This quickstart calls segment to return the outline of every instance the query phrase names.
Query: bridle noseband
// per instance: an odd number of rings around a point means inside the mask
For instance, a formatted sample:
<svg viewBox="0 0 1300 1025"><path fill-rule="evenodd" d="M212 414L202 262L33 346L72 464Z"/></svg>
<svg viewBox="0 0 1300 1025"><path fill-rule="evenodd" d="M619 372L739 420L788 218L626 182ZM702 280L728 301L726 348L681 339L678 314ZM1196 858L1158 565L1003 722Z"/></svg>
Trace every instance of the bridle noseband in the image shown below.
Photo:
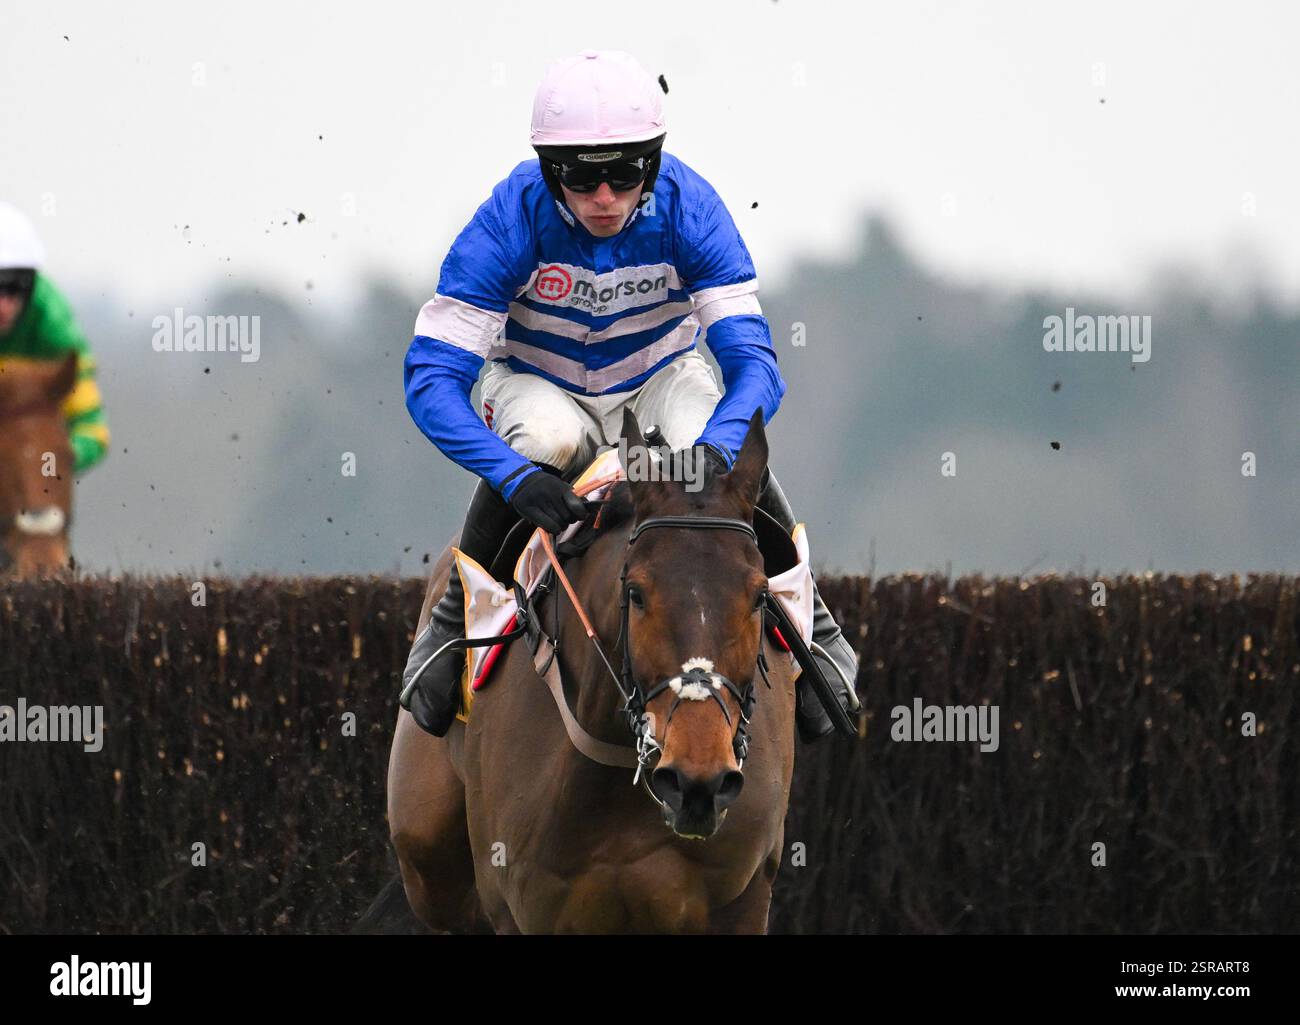
<svg viewBox="0 0 1300 1025"><path fill-rule="evenodd" d="M720 706L729 726L731 717L721 696L723 688L731 693L740 707L740 720L733 741L733 748L739 765L743 767L750 740L748 727L756 699L752 677L743 691L730 679L703 666L683 667L682 673L660 682L643 693L633 674L629 626L630 604L627 578L628 562L626 557L620 575L620 638L623 649L620 689L625 699L623 713L636 740L638 766L634 784L648 766L651 758L660 748L655 736L651 717L646 711L647 704L667 689L678 692L665 720L665 731L688 688L700 688ZM646 530L667 528L734 530L745 534L757 545L758 539L754 528L743 520L723 517L670 515L648 518L637 525L628 538L628 549ZM767 683L767 669L760 642L758 668Z"/></svg>

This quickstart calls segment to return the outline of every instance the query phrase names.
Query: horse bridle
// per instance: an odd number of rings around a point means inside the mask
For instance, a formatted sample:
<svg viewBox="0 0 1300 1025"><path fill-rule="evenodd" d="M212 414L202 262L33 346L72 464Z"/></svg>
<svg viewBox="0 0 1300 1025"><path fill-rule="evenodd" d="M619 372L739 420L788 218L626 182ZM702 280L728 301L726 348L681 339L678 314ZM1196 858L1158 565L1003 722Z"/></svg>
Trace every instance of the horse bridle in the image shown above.
<svg viewBox="0 0 1300 1025"><path fill-rule="evenodd" d="M733 739L733 750L742 768L750 743L748 728L757 697L753 677L744 691L723 675L685 664L682 673L643 691L634 678L630 647L630 605L627 573L631 547L645 530L664 528L737 530L758 544L757 532L748 521L723 517L667 516L651 517L636 526L627 538L627 552L620 574L620 628L617 642L623 642L622 673L616 672L593 625L561 564L558 549L572 555L586 548L572 539L564 545L554 545L545 529L541 533L541 545L549 561L548 569L530 593L516 579L517 628L495 637L455 639L443 647L477 647L507 642L522 633L527 634L538 674L546 679L564 718L566 706L561 679L548 676L557 669L558 639L560 630L559 605L555 605L555 636L548 635L542 622L541 601L552 590L547 578L552 575L561 586L554 591L558 603L561 593L567 594L585 633L624 701L621 711L635 740L633 786L640 782L650 798L662 808L667 806L650 785L648 769L655 752L661 753L650 714L646 710L646 703L677 683L678 697L669 712L669 721L680 703L682 685L705 687L707 695L717 700L729 725L732 719L718 690L725 689L736 698L742 714ZM609 761L590 750L593 739L574 722L572 727L586 736L587 745L577 740L570 729L570 740L589 757L604 765L625 765L623 761ZM758 671L767 687L772 687L761 641L756 658ZM762 594L764 613L780 614L780 604L766 588ZM589 482L579 495L619 479L613 477ZM782 631L794 629L786 619ZM544 638L549 653L540 653Z"/></svg>
<svg viewBox="0 0 1300 1025"><path fill-rule="evenodd" d="M744 520L723 517L678 515L647 518L636 526L628 537L629 556L625 558L620 575L620 639L623 647L620 688L625 700L622 711L635 738L638 760L637 778L648 767L650 759L659 748L651 717L646 710L648 703L670 688L678 692L665 721L665 733L676 710L684 699L683 687L701 686L710 698L718 703L730 727L732 719L720 693L724 689L733 695L740 708L740 720L733 739L733 749L739 766L743 766L750 742L748 728L756 699L753 678L743 690L725 676L698 665L662 681L644 691L636 681L632 666L630 628L630 586L626 580L631 547L646 530L668 528L733 530L744 534L757 544L758 538L754 528ZM769 686L767 668L760 642L757 668Z"/></svg>

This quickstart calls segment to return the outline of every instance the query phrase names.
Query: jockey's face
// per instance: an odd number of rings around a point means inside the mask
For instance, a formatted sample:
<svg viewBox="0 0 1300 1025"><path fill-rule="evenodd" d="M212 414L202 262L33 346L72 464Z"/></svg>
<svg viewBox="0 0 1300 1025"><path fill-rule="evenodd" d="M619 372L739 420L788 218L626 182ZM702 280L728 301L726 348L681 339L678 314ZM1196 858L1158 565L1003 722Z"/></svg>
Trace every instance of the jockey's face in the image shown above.
<svg viewBox="0 0 1300 1025"><path fill-rule="evenodd" d="M638 187L622 192L615 192L607 182L602 182L595 191L587 193L576 193L561 184L566 204L576 217L591 234L598 237L608 237L618 234L640 199L642 190Z"/></svg>
<svg viewBox="0 0 1300 1025"><path fill-rule="evenodd" d="M25 303L24 297L16 294L0 291L0 335L8 333L17 322L23 310Z"/></svg>

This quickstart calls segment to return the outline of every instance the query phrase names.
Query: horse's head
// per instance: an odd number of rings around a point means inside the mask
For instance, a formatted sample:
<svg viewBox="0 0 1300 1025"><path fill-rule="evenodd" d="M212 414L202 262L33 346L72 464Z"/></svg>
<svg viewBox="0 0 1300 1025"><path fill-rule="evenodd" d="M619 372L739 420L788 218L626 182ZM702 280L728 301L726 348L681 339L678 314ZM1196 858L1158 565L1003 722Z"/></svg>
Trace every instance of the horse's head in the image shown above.
<svg viewBox="0 0 1300 1025"><path fill-rule="evenodd" d="M730 473L715 474L711 466L702 478L691 473L692 490L681 480L629 480L634 515L623 586L626 620L625 646L633 682L643 696L662 755L650 779L650 787L663 804L667 821L679 835L703 839L715 833L728 806L738 797L744 782L735 741L752 707L749 701L760 654L763 603L768 581L752 528L754 507L769 452L759 411L754 415L745 441ZM646 444L634 415L625 411L623 434L629 453Z"/></svg>
<svg viewBox="0 0 1300 1025"><path fill-rule="evenodd" d="M55 572L68 565L68 523L71 500L73 459L62 405L76 383L77 357L73 353L60 363L21 359L0 360L0 575L7 573L22 577Z"/></svg>

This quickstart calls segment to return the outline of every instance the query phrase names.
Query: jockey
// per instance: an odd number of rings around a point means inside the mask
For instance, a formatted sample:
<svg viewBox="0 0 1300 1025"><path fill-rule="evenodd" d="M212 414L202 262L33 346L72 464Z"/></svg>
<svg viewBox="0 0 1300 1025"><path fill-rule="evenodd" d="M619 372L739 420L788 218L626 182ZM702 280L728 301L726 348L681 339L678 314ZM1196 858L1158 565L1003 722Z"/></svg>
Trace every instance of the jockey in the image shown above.
<svg viewBox="0 0 1300 1025"><path fill-rule="evenodd" d="M77 384L63 404L74 462L73 473L80 473L104 459L110 441L95 377L95 362L86 339L76 323L69 303L40 269L44 261L44 249L30 221L14 206L0 201L0 361L12 357L59 362L75 351L78 365Z"/></svg>
<svg viewBox="0 0 1300 1025"><path fill-rule="evenodd" d="M444 454L479 477L458 548L484 566L491 565L509 529L521 517L553 533L585 518L586 507L566 481L587 467L601 446L618 444L624 407L629 405L642 424L655 424L672 450L698 446L720 471L730 470L756 408L770 421L785 391L766 321L761 312L752 260L724 204L706 180L662 147L666 128L659 85L626 52L589 50L551 66L535 96L530 140L539 158L521 163L492 192L450 248L433 298L421 309L403 368L407 408L418 427ZM438 650L464 633L464 594L455 569L427 627L415 640L404 676L405 705L424 730L442 737L458 712L463 650ZM845 709L857 707L855 654L814 589L813 651ZM805 742L830 733L833 724L809 687L798 687L797 723ZM757 504L792 532L796 518L770 471ZM704 336L723 373L725 397L695 342ZM471 405L470 393L484 364L481 421Z"/></svg>

